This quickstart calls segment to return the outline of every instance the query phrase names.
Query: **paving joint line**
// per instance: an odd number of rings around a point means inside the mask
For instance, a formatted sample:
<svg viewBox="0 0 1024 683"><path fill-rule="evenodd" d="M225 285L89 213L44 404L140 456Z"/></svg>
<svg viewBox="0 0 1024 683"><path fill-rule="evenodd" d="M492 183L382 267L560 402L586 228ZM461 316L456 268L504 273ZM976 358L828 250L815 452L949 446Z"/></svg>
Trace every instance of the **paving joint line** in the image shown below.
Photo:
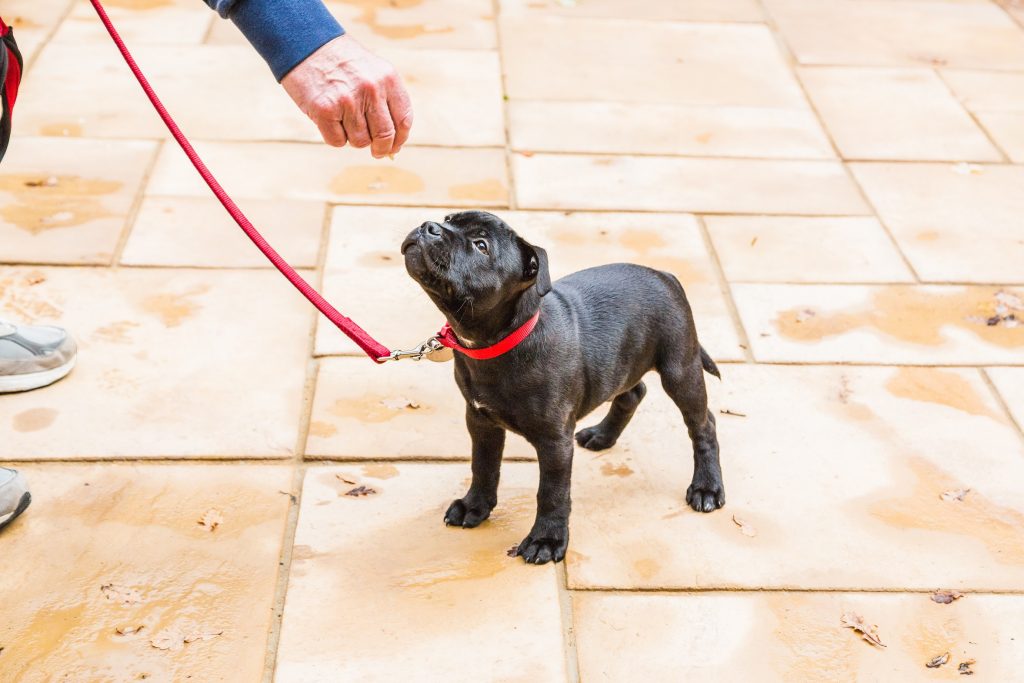
<svg viewBox="0 0 1024 683"><path fill-rule="evenodd" d="M976 368L985 384L987 385L997 404L1001 407L1010 424L1014 426L1023 444L1024 442L1024 425L1016 420L1006 400L993 381L986 368L980 366Z"/></svg>
<svg viewBox="0 0 1024 683"><path fill-rule="evenodd" d="M565 561L555 564L554 578L558 595L562 624L563 646L567 678L568 683L580 683L579 656L575 628L573 597L572 593L568 588L568 576Z"/></svg>
<svg viewBox="0 0 1024 683"><path fill-rule="evenodd" d="M943 85L948 93L960 108L972 121L979 130L986 138L995 151L1001 156L1001 162L1008 164L1013 163L1007 152L996 140L985 125L984 126L980 120L966 105L959 97L954 90L952 86L943 76L941 70L937 68L933 68L932 70L937 78Z"/></svg>
<svg viewBox="0 0 1024 683"><path fill-rule="evenodd" d="M108 263L107 267L114 269L119 267L128 242L135 227L136 222L141 211L141 206L147 197L146 190L164 149L164 140L156 142L155 148L143 172L138 189L126 214L122 228Z"/></svg>
<svg viewBox="0 0 1024 683"><path fill-rule="evenodd" d="M726 275L709 229L702 215L696 215L695 217L705 248L711 259L718 283L719 288L725 300L734 329L737 333L747 363L756 363L749 336L741 319L734 297L731 284Z"/></svg>

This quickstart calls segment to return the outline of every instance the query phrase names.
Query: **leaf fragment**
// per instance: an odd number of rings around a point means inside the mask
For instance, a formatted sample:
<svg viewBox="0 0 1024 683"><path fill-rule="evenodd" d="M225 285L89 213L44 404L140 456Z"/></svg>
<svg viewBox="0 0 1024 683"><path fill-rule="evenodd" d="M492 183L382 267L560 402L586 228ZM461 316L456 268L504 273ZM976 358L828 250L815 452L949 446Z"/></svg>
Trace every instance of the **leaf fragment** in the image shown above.
<svg viewBox="0 0 1024 683"><path fill-rule="evenodd" d="M937 656L926 662L925 666L928 668L938 668L944 665L949 662L951 656L949 652L946 652L942 654Z"/></svg>
<svg viewBox="0 0 1024 683"><path fill-rule="evenodd" d="M517 544L507 548L506 555L510 557L518 557L518 550L519 546Z"/></svg>
<svg viewBox="0 0 1024 683"><path fill-rule="evenodd" d="M976 672L971 668L973 664L975 664L976 660L972 658L960 663L958 667L958 671L960 675L972 675Z"/></svg>
<svg viewBox="0 0 1024 683"><path fill-rule="evenodd" d="M939 495L941 499L948 502L962 502L967 494L972 490L968 488L960 488L946 491Z"/></svg>
<svg viewBox="0 0 1024 683"><path fill-rule="evenodd" d="M346 492L344 495L348 496L357 497L361 497L378 493L375 489L361 485Z"/></svg>
<svg viewBox="0 0 1024 683"><path fill-rule="evenodd" d="M876 647L888 647L882 643L877 633L877 625L868 624L861 615L855 612L846 612L841 618L841 624L845 627L850 628L860 635L863 640Z"/></svg>
<svg viewBox="0 0 1024 683"><path fill-rule="evenodd" d="M224 521L223 515L218 509L209 509L196 523L204 527L209 531L214 532Z"/></svg>
<svg viewBox="0 0 1024 683"><path fill-rule="evenodd" d="M949 604L963 597L963 594L954 590L937 590L930 596L932 601L941 604Z"/></svg>
<svg viewBox="0 0 1024 683"><path fill-rule="evenodd" d="M349 478L342 474L335 474L336 478L342 482L351 485L357 484L357 481Z"/></svg>
<svg viewBox="0 0 1024 683"><path fill-rule="evenodd" d="M115 632L119 635L130 635L138 633L146 627L143 625L123 625L115 628Z"/></svg>
<svg viewBox="0 0 1024 683"><path fill-rule="evenodd" d="M743 518L735 514L732 517L732 521L738 526L741 533L746 536L751 537L755 537L757 534L757 529L751 524Z"/></svg>
<svg viewBox="0 0 1024 683"><path fill-rule="evenodd" d="M137 590L133 588L110 583L101 585L100 589L105 598L109 601L117 603L123 606L128 606L140 603L142 599L141 593Z"/></svg>
<svg viewBox="0 0 1024 683"><path fill-rule="evenodd" d="M389 398L381 399L380 403L386 407L393 410L403 410L408 409L415 410L421 407L419 403L413 400L402 397L393 397Z"/></svg>

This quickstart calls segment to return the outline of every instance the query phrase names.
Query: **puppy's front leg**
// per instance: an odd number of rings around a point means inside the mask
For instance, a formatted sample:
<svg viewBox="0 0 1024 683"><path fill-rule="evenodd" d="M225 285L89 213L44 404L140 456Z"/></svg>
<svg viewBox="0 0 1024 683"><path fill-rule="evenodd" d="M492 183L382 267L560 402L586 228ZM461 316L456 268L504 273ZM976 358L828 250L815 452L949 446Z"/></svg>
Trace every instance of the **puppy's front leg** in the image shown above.
<svg viewBox="0 0 1024 683"><path fill-rule="evenodd" d="M540 482L537 497L537 514L535 522L529 534L518 546L517 552L527 563L542 564L552 561L559 562L564 558L568 543L569 530L568 523L571 505L570 492L573 450L572 429L564 434L550 438L531 440L537 450L540 469Z"/></svg>
<svg viewBox="0 0 1024 683"><path fill-rule="evenodd" d="M467 402L466 421L472 442L472 482L469 490L464 497L453 502L446 513L444 520L446 525L467 528L475 527L488 518L497 503L497 492L501 462L505 440L505 430L496 424Z"/></svg>

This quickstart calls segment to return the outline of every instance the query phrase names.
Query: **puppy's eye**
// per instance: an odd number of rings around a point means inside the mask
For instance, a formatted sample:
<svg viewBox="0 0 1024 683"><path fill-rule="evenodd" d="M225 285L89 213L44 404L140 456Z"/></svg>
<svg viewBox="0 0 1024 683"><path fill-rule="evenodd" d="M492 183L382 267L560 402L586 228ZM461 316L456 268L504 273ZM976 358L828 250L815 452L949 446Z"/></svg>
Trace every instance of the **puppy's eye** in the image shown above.
<svg viewBox="0 0 1024 683"><path fill-rule="evenodd" d="M474 240L474 246L482 253L486 255L489 253L488 247L487 243L483 240Z"/></svg>

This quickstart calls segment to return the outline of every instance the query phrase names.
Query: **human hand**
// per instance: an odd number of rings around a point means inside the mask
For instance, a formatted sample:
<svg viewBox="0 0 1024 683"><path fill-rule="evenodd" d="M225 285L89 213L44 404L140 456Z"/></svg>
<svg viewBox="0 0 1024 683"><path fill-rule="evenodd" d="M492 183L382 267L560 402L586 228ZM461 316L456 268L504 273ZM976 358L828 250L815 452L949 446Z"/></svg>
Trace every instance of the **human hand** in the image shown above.
<svg viewBox="0 0 1024 683"><path fill-rule="evenodd" d="M400 76L391 64L373 54L348 35L343 35L325 44L286 75L281 84L303 112L313 120L327 144L338 147L349 143L358 148L370 147L374 158L380 158L396 154L407 141L413 118L411 102Z"/></svg>

